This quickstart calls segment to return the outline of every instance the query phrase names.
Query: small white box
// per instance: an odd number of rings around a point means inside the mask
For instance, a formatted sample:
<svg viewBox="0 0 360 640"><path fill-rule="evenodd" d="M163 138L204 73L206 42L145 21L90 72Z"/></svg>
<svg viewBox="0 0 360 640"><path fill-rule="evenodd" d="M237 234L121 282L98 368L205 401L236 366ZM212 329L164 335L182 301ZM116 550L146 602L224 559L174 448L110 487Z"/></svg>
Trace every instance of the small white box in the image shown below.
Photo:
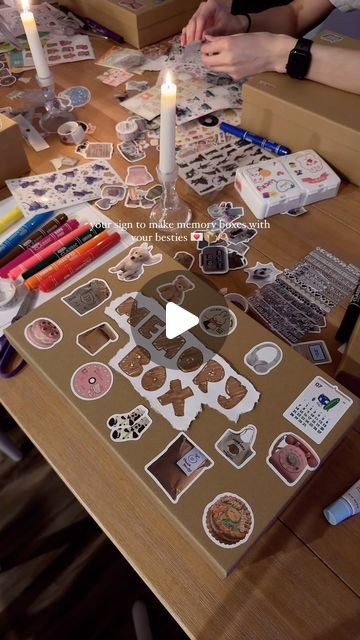
<svg viewBox="0 0 360 640"><path fill-rule="evenodd" d="M281 158L281 161L301 189L306 192L306 196L303 205L307 205L322 200L337 196L340 184L340 179L327 163L313 150L309 149L303 151L297 152Z"/></svg>
<svg viewBox="0 0 360 640"><path fill-rule="evenodd" d="M276 159L262 162L257 164L237 169L235 181L235 188L257 218L261 219L302 206L305 199L305 193L298 185L294 178L290 174L280 160Z"/></svg>

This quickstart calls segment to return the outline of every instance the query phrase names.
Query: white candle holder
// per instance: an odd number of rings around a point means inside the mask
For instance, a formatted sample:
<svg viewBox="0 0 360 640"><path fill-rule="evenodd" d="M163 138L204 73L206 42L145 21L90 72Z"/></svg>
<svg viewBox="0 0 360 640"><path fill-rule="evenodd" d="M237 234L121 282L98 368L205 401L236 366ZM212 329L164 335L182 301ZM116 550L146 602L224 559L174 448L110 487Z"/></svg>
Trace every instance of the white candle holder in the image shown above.
<svg viewBox="0 0 360 640"><path fill-rule="evenodd" d="M40 125L43 130L49 133L55 133L63 123L74 119L74 115L72 114L73 108L71 105L64 105L60 99L56 97L55 91L54 76L51 74L45 78L36 77L39 86L42 91L45 112L40 119Z"/></svg>
<svg viewBox="0 0 360 640"><path fill-rule="evenodd" d="M158 165L157 170L158 178L163 188L163 192L152 209L150 215L150 221L159 225L159 226L168 224L172 233L184 232L184 229L178 229L177 226L180 223L186 223L190 222L192 215L190 207L177 195L176 186L178 171L177 165L172 173L162 173Z"/></svg>

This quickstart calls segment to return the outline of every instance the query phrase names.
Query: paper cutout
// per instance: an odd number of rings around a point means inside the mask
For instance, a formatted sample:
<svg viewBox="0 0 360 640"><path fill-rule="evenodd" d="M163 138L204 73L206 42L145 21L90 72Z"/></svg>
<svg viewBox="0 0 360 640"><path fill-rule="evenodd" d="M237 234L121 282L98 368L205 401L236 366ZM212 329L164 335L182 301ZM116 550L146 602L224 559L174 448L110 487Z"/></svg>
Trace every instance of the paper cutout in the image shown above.
<svg viewBox="0 0 360 640"><path fill-rule="evenodd" d="M118 335L107 322L104 322L94 326L85 331L78 334L76 338L76 344L90 355L94 356L110 343L118 341Z"/></svg>
<svg viewBox="0 0 360 640"><path fill-rule="evenodd" d="M292 486L297 483L308 470L313 471L320 465L320 459L313 449L300 437L292 433L283 433L271 443L266 462L273 472L288 486Z"/></svg>
<svg viewBox="0 0 360 640"><path fill-rule="evenodd" d="M246 378L239 374L218 354L214 354L189 332L172 340L165 338L165 309L155 300L140 293L126 293L112 301L105 311L129 337L127 345L119 350L109 363L113 369L128 379L138 393L147 399L151 407L164 417L176 430L186 430L201 411L204 406L210 406L230 420L236 423L240 415L253 409L260 396L254 387ZM176 361L177 368L169 369L169 360ZM149 376L154 379L154 390L149 389ZM158 368L164 367L166 378ZM159 388L159 381L164 382ZM198 358L198 352L203 356Z"/></svg>

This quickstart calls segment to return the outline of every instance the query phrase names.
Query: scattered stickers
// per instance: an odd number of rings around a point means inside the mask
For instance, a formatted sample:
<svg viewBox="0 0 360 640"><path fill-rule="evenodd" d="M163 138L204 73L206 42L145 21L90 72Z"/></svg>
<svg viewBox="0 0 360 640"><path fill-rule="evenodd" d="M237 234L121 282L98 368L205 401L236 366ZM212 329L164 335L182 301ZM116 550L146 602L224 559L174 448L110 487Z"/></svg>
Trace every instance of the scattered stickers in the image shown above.
<svg viewBox="0 0 360 640"><path fill-rule="evenodd" d="M63 333L60 327L53 321L48 318L39 318L27 325L24 331L25 337L30 344L39 349L51 349L63 339Z"/></svg>
<svg viewBox="0 0 360 640"><path fill-rule="evenodd" d="M292 433L283 433L273 441L270 447L268 456L266 459L267 464L286 485L291 486L297 483L308 470L313 471L319 466L320 460L318 456L312 448L303 439Z"/></svg>
<svg viewBox="0 0 360 640"><path fill-rule="evenodd" d="M111 369L105 364L98 362L90 362L78 368L72 376L70 384L72 392L80 399L88 401L96 400L107 394L113 383L113 375Z"/></svg>

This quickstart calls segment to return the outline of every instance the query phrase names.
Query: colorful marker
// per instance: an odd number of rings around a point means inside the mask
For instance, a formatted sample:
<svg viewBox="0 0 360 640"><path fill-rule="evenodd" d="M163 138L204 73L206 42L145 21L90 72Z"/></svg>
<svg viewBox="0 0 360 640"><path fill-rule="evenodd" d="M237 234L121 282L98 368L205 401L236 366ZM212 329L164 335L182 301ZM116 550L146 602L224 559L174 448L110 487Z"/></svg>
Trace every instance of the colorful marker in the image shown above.
<svg viewBox="0 0 360 640"><path fill-rule="evenodd" d="M70 261L66 264L56 273L42 281L39 288L42 292L47 292L51 291L65 282L65 281L109 250L119 242L121 238L119 233L115 232L106 237L101 243L88 250L87 252L81 255L76 255L73 260Z"/></svg>
<svg viewBox="0 0 360 640"><path fill-rule="evenodd" d="M52 275L65 264L73 259L77 255L81 255L94 246L98 244L106 237L108 237L108 231L103 231L99 235L89 240L84 244L78 247L52 264L46 267L31 277L24 281L26 289L36 289L44 279Z"/></svg>
<svg viewBox="0 0 360 640"><path fill-rule="evenodd" d="M1 233L14 224L20 219L24 216L22 210L18 207L16 207L8 213L1 217L0 220L0 233Z"/></svg>
<svg viewBox="0 0 360 640"><path fill-rule="evenodd" d="M24 251L4 266L0 268L0 277L9 277L15 280L20 276L23 270L25 270L40 260L39 255L61 238L64 237L74 230L78 229L79 223L76 219L72 219L62 225L56 230L42 238L36 243ZM27 265L24 267L25 263L29 263L29 267Z"/></svg>
<svg viewBox="0 0 360 640"><path fill-rule="evenodd" d="M65 242L66 238L59 242L63 243L56 250L30 269L22 274L23 279L26 280L47 267L56 262L77 248L86 243L93 238L101 234L104 228L96 228L94 227L83 230L80 234L78 234L67 242Z"/></svg>
<svg viewBox="0 0 360 640"><path fill-rule="evenodd" d="M0 268L6 264L28 248L50 233L67 221L67 216L64 214L60 214L48 222L49 218L53 217L55 212L48 212L43 214L38 214L29 220L23 225L13 234L6 239L0 246Z"/></svg>

